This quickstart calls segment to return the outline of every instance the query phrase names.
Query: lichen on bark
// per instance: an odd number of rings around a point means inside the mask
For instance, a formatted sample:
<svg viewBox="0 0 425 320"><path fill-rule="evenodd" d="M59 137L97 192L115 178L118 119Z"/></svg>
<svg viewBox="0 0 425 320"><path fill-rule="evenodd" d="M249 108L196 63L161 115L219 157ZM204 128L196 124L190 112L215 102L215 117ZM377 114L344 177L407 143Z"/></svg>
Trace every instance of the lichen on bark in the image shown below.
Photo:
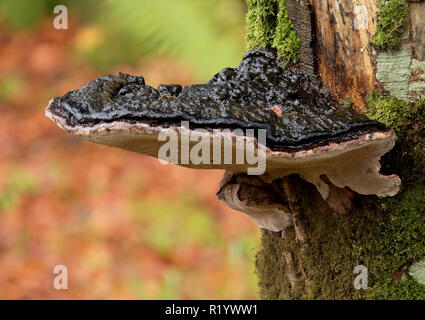
<svg viewBox="0 0 425 320"><path fill-rule="evenodd" d="M376 60L377 68L376 79L380 82L383 89L391 95L403 100L407 99L409 92L409 80L411 76L410 68L412 60L408 46L403 45L399 50L391 51L383 51L376 55Z"/></svg>
<svg viewBox="0 0 425 320"><path fill-rule="evenodd" d="M247 20L247 31L246 40L248 49L262 48L271 47L276 49L278 54L278 58L283 58L287 64L295 63L300 59L301 42L296 32L294 31L291 20L289 19L285 0L247 0L248 7Z"/></svg>

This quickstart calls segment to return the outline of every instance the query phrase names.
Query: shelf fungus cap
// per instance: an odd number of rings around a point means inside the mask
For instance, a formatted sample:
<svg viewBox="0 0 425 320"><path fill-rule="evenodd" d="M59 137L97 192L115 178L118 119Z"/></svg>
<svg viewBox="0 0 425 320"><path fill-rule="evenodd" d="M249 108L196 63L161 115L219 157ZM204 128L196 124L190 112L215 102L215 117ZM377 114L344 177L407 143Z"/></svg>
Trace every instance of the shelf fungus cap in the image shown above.
<svg viewBox="0 0 425 320"><path fill-rule="evenodd" d="M324 199L330 199L331 185L341 188L347 187L360 194L373 194L381 197L395 195L400 187L400 179L395 175L380 175L380 157L394 147L395 133L382 124L337 103L305 75L282 69L277 63L274 50L249 50L238 67L224 69L206 83L189 86L161 85L156 89L145 84L144 78L121 73L101 77L76 90L51 100L46 110L46 115L66 131L90 141L148 155L190 168L223 169L227 171L218 195L219 199L232 207L251 215L263 228L278 231L290 224L289 210L285 203L265 200L254 202L247 198L246 186L241 187L240 178L231 178L249 174L258 174L254 188L260 189L258 179L270 185L277 179L293 174L298 174L305 180L315 185ZM169 147L164 156L164 146ZM257 170L262 163L263 170Z"/></svg>

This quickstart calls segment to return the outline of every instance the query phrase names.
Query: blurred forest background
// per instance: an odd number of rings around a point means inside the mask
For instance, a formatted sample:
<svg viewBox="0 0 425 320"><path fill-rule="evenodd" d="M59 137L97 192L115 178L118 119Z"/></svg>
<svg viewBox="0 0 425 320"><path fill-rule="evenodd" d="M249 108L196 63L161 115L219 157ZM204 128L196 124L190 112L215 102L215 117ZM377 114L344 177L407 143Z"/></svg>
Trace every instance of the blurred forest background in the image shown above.
<svg viewBox="0 0 425 320"><path fill-rule="evenodd" d="M256 299L257 289L254 271L254 256L259 244L259 231L247 217L220 204L214 195L223 172L194 170L160 164L156 159L85 142L62 131L44 116L44 109L51 97L62 95L101 75L115 73L119 71L144 76L147 83L155 87L161 83L187 84L205 81L223 68L237 66L244 52L244 22L246 9L244 0L36 0L0 0L0 298L41 299ZM53 267L60 264L67 265L69 274L69 290L53 289ZM53 25L53 8L58 4L67 5L69 30L54 30Z"/></svg>

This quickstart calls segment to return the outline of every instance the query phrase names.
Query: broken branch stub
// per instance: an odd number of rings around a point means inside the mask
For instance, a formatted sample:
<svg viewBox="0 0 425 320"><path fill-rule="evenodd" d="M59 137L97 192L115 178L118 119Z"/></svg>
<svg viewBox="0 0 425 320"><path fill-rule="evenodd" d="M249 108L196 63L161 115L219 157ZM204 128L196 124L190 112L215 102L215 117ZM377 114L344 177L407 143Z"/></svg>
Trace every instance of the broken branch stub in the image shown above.
<svg viewBox="0 0 425 320"><path fill-rule="evenodd" d="M347 187L360 194L374 194L380 196L393 196L399 191L400 181L396 175L383 176L379 173L381 156L394 146L395 133L383 125L336 103L332 98L321 91L319 84L311 80L305 75L282 69L277 63L275 51L263 49L247 52L238 68L226 68L214 76L208 83L183 87L176 85L161 85L156 89L146 85L143 78L120 73L98 78L79 89L68 93L62 97L52 99L45 114L64 130L90 141L157 157L166 142L158 137L163 133L175 133L178 137L177 154L173 163L192 168L210 168L227 170L227 177L218 194L218 198L233 208L248 213L261 227L274 231L282 230L291 223L288 206L284 199L277 200L274 181L292 174L297 174L307 181L315 185L324 199L329 199L330 183L339 188ZM246 175L253 166L247 159L238 162L236 156L241 149L253 150L257 158L263 154L265 161L265 169L250 188L249 183L241 184L241 176ZM202 151L202 160L186 159L184 152L196 149L198 153ZM206 148L197 146L199 141L208 142ZM220 141L218 149L213 146L215 139ZM230 152L230 158L226 158L226 152ZM266 185L258 185L260 180ZM184 121L188 126L180 125Z"/></svg>

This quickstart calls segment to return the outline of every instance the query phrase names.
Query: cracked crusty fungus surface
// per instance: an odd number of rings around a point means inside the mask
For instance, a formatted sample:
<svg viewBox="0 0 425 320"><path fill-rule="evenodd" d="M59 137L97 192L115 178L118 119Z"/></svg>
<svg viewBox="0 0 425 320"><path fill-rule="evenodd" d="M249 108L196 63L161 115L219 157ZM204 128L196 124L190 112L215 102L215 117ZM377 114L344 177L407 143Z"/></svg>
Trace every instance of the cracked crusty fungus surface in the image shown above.
<svg viewBox="0 0 425 320"><path fill-rule="evenodd" d="M194 168L227 169L217 194L220 200L235 209L247 213L261 227L273 231L280 231L293 223L280 179L295 173L305 180L315 185L325 200L331 199L331 190L347 188L364 195L393 196L399 191L400 179L395 175L384 176L380 172L379 158L394 146L395 133L379 122L373 121L349 108L340 105L322 91L317 83L310 81L307 76L283 69L278 65L274 50L248 50L238 68L226 68L214 76L208 83L182 87L178 85L161 85L156 89L146 85L143 78L120 73L101 77L62 97L51 99L45 114L64 130L90 141L157 157L159 149L165 142L158 139L158 134L164 130L176 132L180 137L183 133L203 139L231 139L233 162L225 165L223 144L219 163L214 162L211 153L210 160L197 164L191 162L179 165ZM242 141L246 149L250 147L266 157L266 172L260 176L247 176L248 163L236 164L234 156ZM237 128L258 130L254 136L240 136L231 131ZM266 130L266 137L264 142L257 138L259 128ZM189 121L189 129L180 125L181 121ZM191 139L189 149L198 143L197 139ZM214 129L231 129L218 132Z"/></svg>

